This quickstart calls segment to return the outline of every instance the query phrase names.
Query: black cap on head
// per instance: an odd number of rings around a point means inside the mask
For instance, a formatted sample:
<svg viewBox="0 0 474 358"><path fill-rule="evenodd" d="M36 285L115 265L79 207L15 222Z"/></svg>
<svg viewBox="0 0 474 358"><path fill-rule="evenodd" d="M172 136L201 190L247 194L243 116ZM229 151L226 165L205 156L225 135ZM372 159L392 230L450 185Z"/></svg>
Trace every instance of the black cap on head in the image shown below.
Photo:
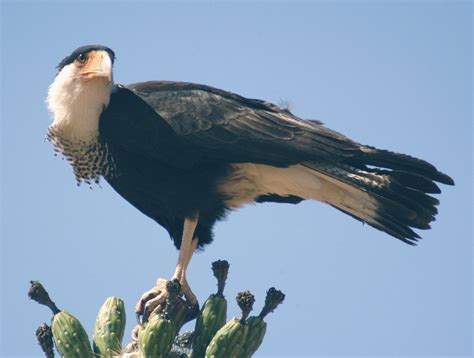
<svg viewBox="0 0 474 358"><path fill-rule="evenodd" d="M115 55L113 51L109 48L105 46L99 45L85 45L87 46L82 46L74 50L70 55L66 57L59 63L57 67L60 72L62 68L71 63L81 54L85 54L91 51L105 51L108 53L113 64L115 59Z"/></svg>

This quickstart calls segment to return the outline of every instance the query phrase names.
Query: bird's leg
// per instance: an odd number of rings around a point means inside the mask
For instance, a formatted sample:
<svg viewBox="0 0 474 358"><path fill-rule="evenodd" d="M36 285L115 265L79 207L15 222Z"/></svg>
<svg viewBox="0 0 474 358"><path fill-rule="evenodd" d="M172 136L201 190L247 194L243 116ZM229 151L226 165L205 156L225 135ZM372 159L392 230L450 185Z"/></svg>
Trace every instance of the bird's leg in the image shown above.
<svg viewBox="0 0 474 358"><path fill-rule="evenodd" d="M182 290L186 298L191 305L197 304L197 300L195 296L191 290L187 282L186 277L186 271L196 247L197 247L198 239L194 239L194 232L198 222L198 218L197 216L194 218L186 218L184 222L182 239L176 269L173 277L179 280L182 286Z"/></svg>
<svg viewBox="0 0 474 358"><path fill-rule="evenodd" d="M195 229L198 223L198 215L191 217L186 217L184 221L182 237L179 255L175 273L172 277L178 279L182 286L182 290L188 302L191 307L198 307L198 303L196 297L192 292L186 280L186 270L189 264L195 249L196 249L198 240L193 238ZM146 321L151 312L152 312L160 306L164 306L167 295L166 286L166 280L162 279L158 279L156 287L143 294L135 308L136 314L139 320L141 316Z"/></svg>

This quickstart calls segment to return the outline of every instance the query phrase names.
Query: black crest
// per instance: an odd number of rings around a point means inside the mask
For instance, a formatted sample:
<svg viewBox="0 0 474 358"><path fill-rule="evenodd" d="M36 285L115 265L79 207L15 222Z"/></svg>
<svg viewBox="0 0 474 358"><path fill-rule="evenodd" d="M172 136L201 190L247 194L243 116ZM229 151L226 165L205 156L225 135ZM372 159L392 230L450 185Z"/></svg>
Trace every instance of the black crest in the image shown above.
<svg viewBox="0 0 474 358"><path fill-rule="evenodd" d="M106 51L109 55L111 59L112 63L114 63L115 57L115 53L109 48L105 46L99 45L85 45L87 46L82 46L76 49L68 56L63 59L57 66L58 72L62 70L65 66L71 63L81 54L85 54L91 51L95 51L99 50Z"/></svg>

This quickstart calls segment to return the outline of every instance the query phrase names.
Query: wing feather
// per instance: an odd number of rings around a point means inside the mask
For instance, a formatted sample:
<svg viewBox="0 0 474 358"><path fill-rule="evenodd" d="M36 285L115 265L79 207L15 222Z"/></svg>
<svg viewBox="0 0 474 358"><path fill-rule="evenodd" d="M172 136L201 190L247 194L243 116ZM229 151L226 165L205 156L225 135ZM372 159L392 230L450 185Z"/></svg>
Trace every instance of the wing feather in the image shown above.
<svg viewBox="0 0 474 358"><path fill-rule="evenodd" d="M293 115L287 110L267 102L245 98L232 93L201 85L181 82L167 82L162 81L133 84L127 87L156 111L173 129L182 140L194 144L208 159L225 160L232 162L251 162L281 166L286 166L308 160L320 160L341 161L354 155L359 147L356 143L336 132L329 130L316 121L305 121Z"/></svg>
<svg viewBox="0 0 474 358"><path fill-rule="evenodd" d="M218 161L230 163L242 163L249 162L283 167L304 162L320 163L325 166L343 163L365 170L370 166L396 171L400 181L434 192L439 191L433 181L453 185L452 179L427 162L410 156L359 144L343 135L326 127L319 121L301 119L285 109L264 101L247 98L208 86L182 82L152 81L117 87L100 125L101 134L128 150L142 153L146 156L181 167L198 165L203 161Z"/></svg>

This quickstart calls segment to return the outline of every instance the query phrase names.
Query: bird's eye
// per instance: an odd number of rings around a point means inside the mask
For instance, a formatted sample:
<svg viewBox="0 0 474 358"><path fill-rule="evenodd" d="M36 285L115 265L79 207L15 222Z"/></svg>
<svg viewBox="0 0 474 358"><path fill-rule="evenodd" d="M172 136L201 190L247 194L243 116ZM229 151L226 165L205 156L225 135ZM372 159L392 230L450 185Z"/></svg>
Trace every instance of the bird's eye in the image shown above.
<svg viewBox="0 0 474 358"><path fill-rule="evenodd" d="M87 59L87 57L85 53L81 53L77 56L76 60L81 63L84 63Z"/></svg>

